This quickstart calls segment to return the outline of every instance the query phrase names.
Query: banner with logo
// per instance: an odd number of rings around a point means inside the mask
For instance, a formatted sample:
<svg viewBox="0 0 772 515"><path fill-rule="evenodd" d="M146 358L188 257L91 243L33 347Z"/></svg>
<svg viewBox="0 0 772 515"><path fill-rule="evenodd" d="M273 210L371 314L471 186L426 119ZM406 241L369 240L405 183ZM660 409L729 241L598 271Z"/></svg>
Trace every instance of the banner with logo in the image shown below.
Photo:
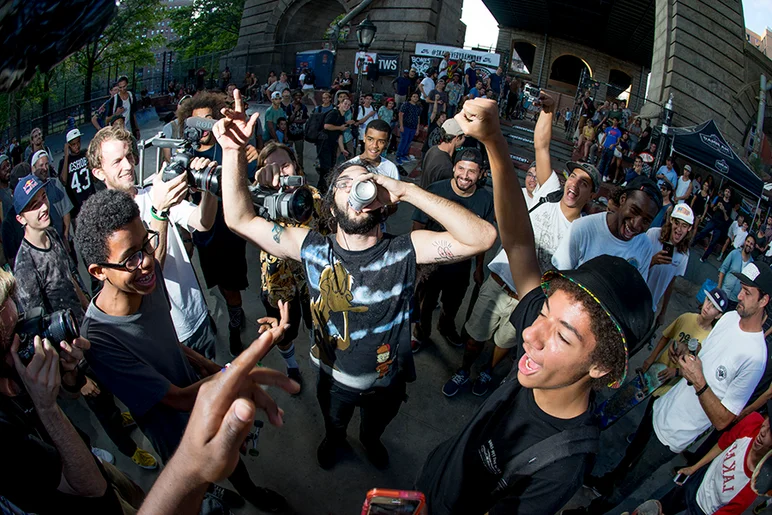
<svg viewBox="0 0 772 515"><path fill-rule="evenodd" d="M361 67L363 73L368 74L369 66L376 63L377 55L376 53L371 53L357 52L355 56L354 70L354 74L358 74Z"/></svg>
<svg viewBox="0 0 772 515"><path fill-rule="evenodd" d="M399 74L399 54L387 54L377 53L378 74L382 76L395 76Z"/></svg>
<svg viewBox="0 0 772 515"><path fill-rule="evenodd" d="M473 61L481 65L492 66L494 70L500 65L500 55L495 53L465 49L451 46L417 43L415 50L415 55L425 56L429 56L442 59L446 51L450 53L450 58L454 60L462 60L466 62Z"/></svg>
<svg viewBox="0 0 772 515"><path fill-rule="evenodd" d="M430 56L410 55L410 67L416 70L419 75L426 75L426 72L430 67L435 66L439 63L439 59Z"/></svg>

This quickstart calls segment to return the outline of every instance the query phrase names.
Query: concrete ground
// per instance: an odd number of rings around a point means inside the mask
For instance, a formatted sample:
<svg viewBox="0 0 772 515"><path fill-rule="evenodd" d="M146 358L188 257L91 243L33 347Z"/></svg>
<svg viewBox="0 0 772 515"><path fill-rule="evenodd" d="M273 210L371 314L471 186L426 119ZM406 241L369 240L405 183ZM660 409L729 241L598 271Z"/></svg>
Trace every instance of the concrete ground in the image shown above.
<svg viewBox="0 0 772 515"><path fill-rule="evenodd" d="M323 437L323 422L315 396L316 371L309 362L309 335L302 327L295 343L304 381L302 393L293 397L280 390L268 389L285 412L285 426L279 429L267 425L261 433L258 457L242 457L254 480L283 494L289 502L291 513L307 515L339 515L359 513L367 491L373 488L411 489L414 480L426 456L437 444L453 435L469 420L483 399L473 396L468 389L449 399L441 393L441 387L460 364L463 350L449 345L434 331L431 344L415 356L419 379L408 386L409 398L385 433L383 440L390 453L391 466L381 472L370 465L357 439L359 418L356 413L349 428L352 448L331 471L323 471L316 463L316 449ZM93 445L107 449L115 455L118 467L148 491L158 476L158 471L140 470L129 458L122 455L107 437L83 400L63 401L65 410L77 426L92 437ZM694 294L706 278L716 279L718 263L714 257L704 264L699 262L699 254L693 252L685 279L678 278L666 318L666 325L681 313L698 309ZM626 446L625 436L635 430L643 410L638 408L602 434L601 453L597 460L596 474L609 470L621 457ZM265 315L259 296L260 272L258 251L254 246L247 246L250 288L243 293L243 305L249 322L242 335L245 344L257 336L256 320ZM658 497L672 486L672 464L664 466L631 497L616 513L633 509L645 499ZM216 290L205 291L209 307L220 330L218 334L217 362L223 364L230 361L227 338L227 312L224 300ZM389 232L404 233L410 229L413 207L403 203L388 221ZM161 124L149 114L141 124L143 136L147 137L160 130ZM311 145L306 145L305 164L310 183L315 184L317 178L312 165L314 157ZM274 350L262 362L266 366L284 371L283 359ZM58 162L64 141L63 134L47 138ZM587 504L592 497L590 490L581 489L568 506ZM152 448L140 431L134 430L132 435L139 445L153 453ZM468 295L457 316L457 327L462 327L469 300ZM631 368L638 366L649 353L645 347L631 362ZM495 373L502 378L508 372L511 362L507 359ZM255 507L249 505L233 512L240 514L260 513ZM486 361L491 349L489 345L477 366ZM85 145L94 133L93 128L84 135ZM495 255L498 245L486 254L488 260ZM197 256L194 265L201 276Z"/></svg>

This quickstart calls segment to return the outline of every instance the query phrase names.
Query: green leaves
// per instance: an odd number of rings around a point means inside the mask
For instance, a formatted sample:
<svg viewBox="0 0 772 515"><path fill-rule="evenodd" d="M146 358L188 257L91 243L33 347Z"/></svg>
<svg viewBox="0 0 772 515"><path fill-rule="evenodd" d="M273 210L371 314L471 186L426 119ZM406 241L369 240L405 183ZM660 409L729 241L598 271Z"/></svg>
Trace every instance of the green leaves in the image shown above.
<svg viewBox="0 0 772 515"><path fill-rule="evenodd" d="M226 50L234 47L237 43L243 11L244 0L194 0L191 5L170 11L169 16L172 28L179 37L171 46L181 52L183 58L191 58L195 56Z"/></svg>

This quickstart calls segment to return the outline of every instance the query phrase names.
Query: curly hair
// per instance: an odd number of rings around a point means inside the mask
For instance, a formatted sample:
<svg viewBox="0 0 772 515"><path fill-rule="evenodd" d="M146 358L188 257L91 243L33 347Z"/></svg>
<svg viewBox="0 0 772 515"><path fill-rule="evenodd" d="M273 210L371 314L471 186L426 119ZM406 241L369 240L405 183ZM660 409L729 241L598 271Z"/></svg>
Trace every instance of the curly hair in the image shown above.
<svg viewBox="0 0 772 515"><path fill-rule="evenodd" d="M98 131L89 144L87 151L87 157L89 166L91 170L102 168L102 144L106 142L115 140L124 142L128 144L130 148L133 146L133 138L132 134L120 126L114 125L108 125Z"/></svg>
<svg viewBox="0 0 772 515"><path fill-rule="evenodd" d="M569 280L561 277L557 277L549 281L548 297L558 291L564 292L583 307L590 319L590 327L596 342L595 347L590 354L587 361L589 365L595 365L609 373L599 378L591 378L591 387L595 390L599 390L624 376L625 370L625 355L623 342L615 324L605 310L580 287Z"/></svg>
<svg viewBox="0 0 772 515"><path fill-rule="evenodd" d="M329 185L326 193L324 193L322 200L322 222L334 233L337 229L337 224L335 219L331 213L335 200L335 184L342 172L353 167L364 167L370 173L377 173L377 164L370 160L365 159L361 159L356 162L343 162L333 169L328 180Z"/></svg>
<svg viewBox="0 0 772 515"><path fill-rule="evenodd" d="M214 119L218 119L222 118L221 110L226 107L226 95L222 93L216 93L208 91L201 91L197 93L186 102L178 105L177 112L177 118L180 127L184 127L186 119L191 118L194 110L209 108Z"/></svg>
<svg viewBox="0 0 772 515"><path fill-rule="evenodd" d="M78 230L76 236L76 245L80 250L86 265L102 263L107 261L109 253L108 239L117 231L126 226L140 216L139 207L132 197L127 193L116 190L103 190L93 195L83 203L77 218Z"/></svg>

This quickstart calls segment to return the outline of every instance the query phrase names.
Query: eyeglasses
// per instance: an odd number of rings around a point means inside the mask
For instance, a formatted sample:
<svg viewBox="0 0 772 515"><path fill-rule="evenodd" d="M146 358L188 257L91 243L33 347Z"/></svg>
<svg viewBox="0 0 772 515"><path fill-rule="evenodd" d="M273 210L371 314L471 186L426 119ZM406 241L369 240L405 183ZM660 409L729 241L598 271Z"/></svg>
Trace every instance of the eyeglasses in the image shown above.
<svg viewBox="0 0 772 515"><path fill-rule="evenodd" d="M152 257L159 244L159 233L156 231L148 230L149 237L144 243L140 250L129 256L120 263L97 263L97 265L102 267L133 272L141 266L145 254Z"/></svg>
<svg viewBox="0 0 772 515"><path fill-rule="evenodd" d="M526 178L535 179L537 178L536 174L532 173L527 173L526 176Z"/></svg>
<svg viewBox="0 0 772 515"><path fill-rule="evenodd" d="M336 180L334 184L335 188L343 190L350 191L354 179L351 177L343 177Z"/></svg>

